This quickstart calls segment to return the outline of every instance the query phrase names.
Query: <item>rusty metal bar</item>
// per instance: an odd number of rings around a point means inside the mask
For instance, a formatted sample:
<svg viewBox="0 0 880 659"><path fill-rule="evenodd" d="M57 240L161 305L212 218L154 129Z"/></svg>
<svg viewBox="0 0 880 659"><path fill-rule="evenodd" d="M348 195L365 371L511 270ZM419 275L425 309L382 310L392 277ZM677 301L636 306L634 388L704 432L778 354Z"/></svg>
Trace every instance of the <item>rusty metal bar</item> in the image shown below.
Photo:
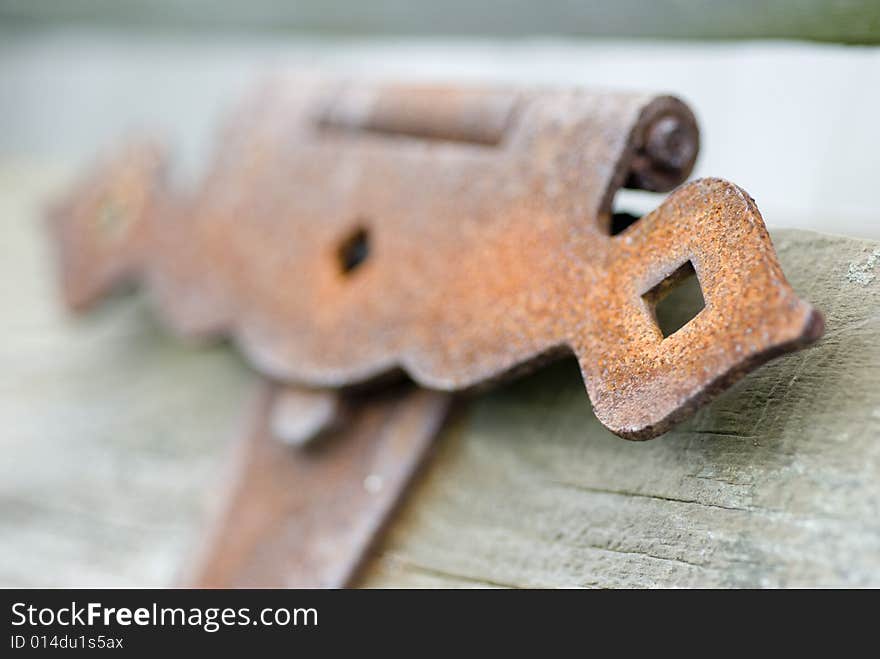
<svg viewBox="0 0 880 659"><path fill-rule="evenodd" d="M449 395L401 386L353 400L351 422L300 449L277 442L271 428L271 412L279 390L275 385L264 385L255 403L243 441L236 447L221 512L186 583L197 587L343 587L351 583L369 549L424 460L451 406Z"/></svg>

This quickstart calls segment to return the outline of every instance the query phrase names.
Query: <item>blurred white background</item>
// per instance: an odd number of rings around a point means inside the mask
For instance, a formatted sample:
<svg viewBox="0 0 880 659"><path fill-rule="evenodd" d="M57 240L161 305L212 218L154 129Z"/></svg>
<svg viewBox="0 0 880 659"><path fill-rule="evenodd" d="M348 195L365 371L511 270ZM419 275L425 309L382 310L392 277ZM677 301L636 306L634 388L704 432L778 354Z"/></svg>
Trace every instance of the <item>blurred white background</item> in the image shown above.
<svg viewBox="0 0 880 659"><path fill-rule="evenodd" d="M857 236L880 237L877 188L880 136L880 48L781 42L721 42L569 41L544 39L482 40L374 38L365 40L268 36L256 38L205 35L155 36L123 32L49 31L39 37L7 35L0 45L0 157L5 161L38 161L71 168L87 163L99 151L125 135L142 132L162 134L177 152L180 175L191 182L207 158L218 123L244 92L273 70L295 70L407 80L488 81L543 85L576 85L668 91L690 102L701 123L703 142L695 176L711 175L728 178L751 192L770 227L796 227ZM622 201L632 210L646 212L657 200L633 194Z"/></svg>

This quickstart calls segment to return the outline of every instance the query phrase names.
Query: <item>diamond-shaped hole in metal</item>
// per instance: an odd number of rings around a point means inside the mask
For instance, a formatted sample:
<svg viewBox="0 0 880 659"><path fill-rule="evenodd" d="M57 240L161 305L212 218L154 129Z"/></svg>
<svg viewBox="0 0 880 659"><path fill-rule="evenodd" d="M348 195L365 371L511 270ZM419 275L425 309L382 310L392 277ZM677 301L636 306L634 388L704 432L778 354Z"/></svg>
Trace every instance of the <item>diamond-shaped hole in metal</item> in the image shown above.
<svg viewBox="0 0 880 659"><path fill-rule="evenodd" d="M706 306L699 280L692 262L688 260L662 281L643 295L645 301L653 311L656 322L664 338L669 337L690 322Z"/></svg>

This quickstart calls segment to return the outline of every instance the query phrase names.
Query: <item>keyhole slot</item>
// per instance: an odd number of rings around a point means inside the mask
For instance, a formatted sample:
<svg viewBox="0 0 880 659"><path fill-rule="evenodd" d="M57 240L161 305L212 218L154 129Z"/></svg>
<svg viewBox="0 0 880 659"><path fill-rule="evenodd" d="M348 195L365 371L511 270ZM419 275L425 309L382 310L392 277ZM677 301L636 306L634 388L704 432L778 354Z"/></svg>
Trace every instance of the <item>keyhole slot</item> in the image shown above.
<svg viewBox="0 0 880 659"><path fill-rule="evenodd" d="M370 239L368 230L364 227L358 227L345 238L338 247L337 254L338 264L343 275L350 276L355 271L363 265L370 255Z"/></svg>

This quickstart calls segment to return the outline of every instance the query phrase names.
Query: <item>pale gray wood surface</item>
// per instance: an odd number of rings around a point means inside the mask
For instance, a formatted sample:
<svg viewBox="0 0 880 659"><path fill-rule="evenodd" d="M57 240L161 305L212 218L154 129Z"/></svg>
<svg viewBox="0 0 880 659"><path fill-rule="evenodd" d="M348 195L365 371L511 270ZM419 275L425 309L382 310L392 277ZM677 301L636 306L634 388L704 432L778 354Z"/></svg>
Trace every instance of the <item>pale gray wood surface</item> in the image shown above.
<svg viewBox="0 0 880 659"><path fill-rule="evenodd" d="M155 586L173 583L198 539L212 504L221 494L218 482L222 457L246 401L251 375L228 347L187 347L164 333L142 299L118 300L90 315L72 319L60 306L53 279L52 256L40 216L45 202L67 179L70 172L44 166L4 163L0 165L0 415L0 586Z"/></svg>
<svg viewBox="0 0 880 659"><path fill-rule="evenodd" d="M787 230L773 234L785 270L797 291L827 313L827 335L814 348L778 360L754 373L676 430L646 444L621 441L601 427L591 412L575 364L564 363L478 399L441 441L439 454L381 548L366 585L445 586L612 587L697 586L880 586L880 243Z"/></svg>
<svg viewBox="0 0 880 659"><path fill-rule="evenodd" d="M773 234L784 266L798 292L828 313L828 334L817 347L763 367L674 433L648 443L628 443L605 432L593 417L574 366L566 362L476 400L440 442L438 455L394 525L364 582L369 585L651 586L768 585L880 585L880 256L871 258L879 243L779 230ZM227 346L196 347L179 344L162 330L141 298L118 301L83 319L69 318L58 305L52 280L51 257L40 220L41 207L65 182L71 171L17 163L0 164L0 457L0 585L162 585L172 583L192 553L222 492L223 464L254 377Z"/></svg>

